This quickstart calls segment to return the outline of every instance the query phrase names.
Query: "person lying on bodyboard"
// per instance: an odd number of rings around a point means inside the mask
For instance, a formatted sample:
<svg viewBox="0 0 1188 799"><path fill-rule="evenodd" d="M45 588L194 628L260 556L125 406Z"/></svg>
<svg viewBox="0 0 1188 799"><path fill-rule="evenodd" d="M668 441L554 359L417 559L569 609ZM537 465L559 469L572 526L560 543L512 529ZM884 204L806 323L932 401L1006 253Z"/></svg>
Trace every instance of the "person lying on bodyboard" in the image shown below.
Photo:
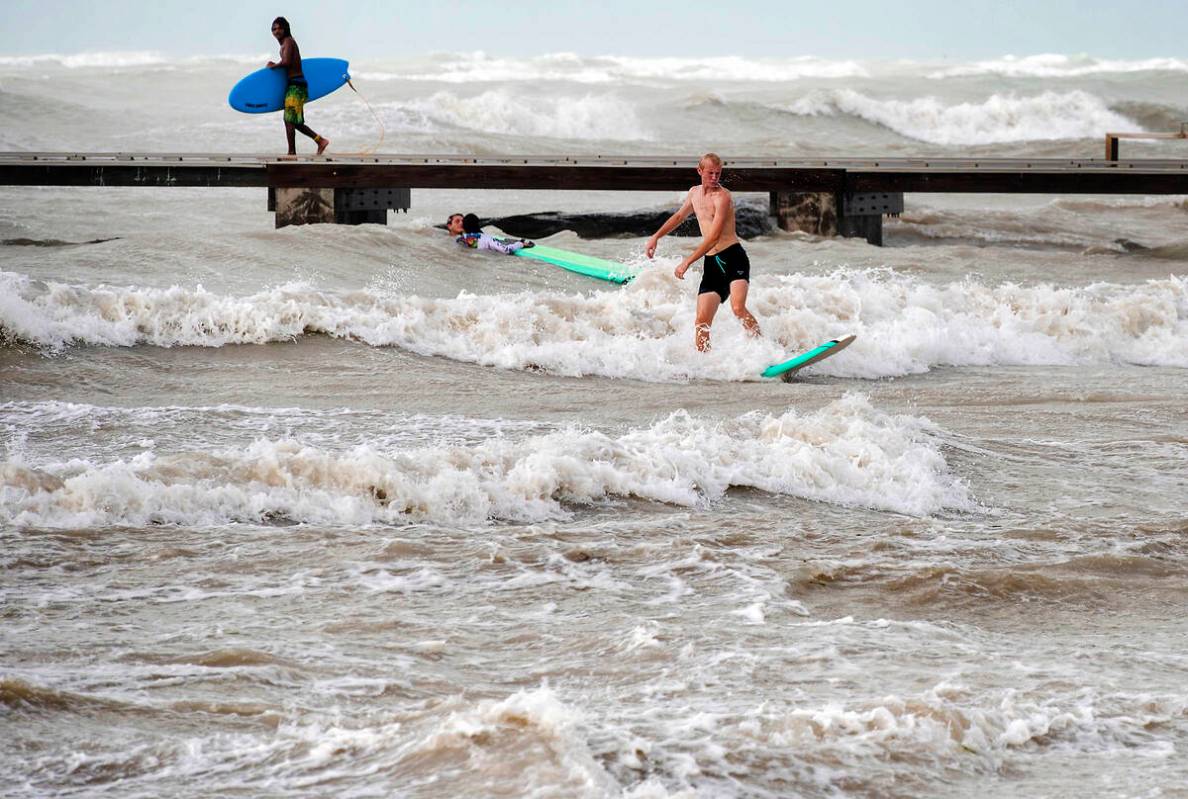
<svg viewBox="0 0 1188 799"><path fill-rule="evenodd" d="M465 214L455 213L450 216L447 222L446 228L448 232L456 237L456 242L471 249L488 250L510 255L521 249L534 247L536 243L526 240L502 241L482 232L480 222L477 216L472 213Z"/></svg>

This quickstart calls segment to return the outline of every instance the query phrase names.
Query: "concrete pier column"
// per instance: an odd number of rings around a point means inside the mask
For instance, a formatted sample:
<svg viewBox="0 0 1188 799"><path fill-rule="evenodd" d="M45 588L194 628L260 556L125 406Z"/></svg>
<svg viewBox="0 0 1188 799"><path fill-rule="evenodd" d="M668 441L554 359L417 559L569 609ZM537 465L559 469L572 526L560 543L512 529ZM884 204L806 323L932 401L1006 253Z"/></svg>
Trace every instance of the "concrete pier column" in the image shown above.
<svg viewBox="0 0 1188 799"><path fill-rule="evenodd" d="M275 212L275 224L277 228L286 226L317 223L358 224L386 224L389 210L407 211L411 205L411 190L406 188L370 189L342 188L334 189L281 188L268 189L268 210Z"/></svg>
<svg viewBox="0 0 1188 799"><path fill-rule="evenodd" d="M870 244L877 246L883 246L883 215L862 215L858 216L844 215L840 222L839 231L842 236L848 238L863 238Z"/></svg>
<svg viewBox="0 0 1188 799"><path fill-rule="evenodd" d="M832 192L791 192L777 191L771 193L771 210L779 228L788 231L799 231L821 236L834 236L839 234L840 198Z"/></svg>
<svg viewBox="0 0 1188 799"><path fill-rule="evenodd" d="M411 190L407 188L393 188L353 189L335 189L335 211L337 223L354 225L367 223L387 225L388 210L407 211L411 205Z"/></svg>
<svg viewBox="0 0 1188 799"><path fill-rule="evenodd" d="M318 223L332 223L336 222L334 189L289 188L277 187L271 193L275 214L275 227L279 228L290 225L298 225Z"/></svg>
<svg viewBox="0 0 1188 799"><path fill-rule="evenodd" d="M771 212L780 228L784 230L805 232L820 236L841 236L849 238L862 238L872 245L883 246L883 215L897 216L904 211L903 193L865 193L837 194L829 192L770 192Z"/></svg>

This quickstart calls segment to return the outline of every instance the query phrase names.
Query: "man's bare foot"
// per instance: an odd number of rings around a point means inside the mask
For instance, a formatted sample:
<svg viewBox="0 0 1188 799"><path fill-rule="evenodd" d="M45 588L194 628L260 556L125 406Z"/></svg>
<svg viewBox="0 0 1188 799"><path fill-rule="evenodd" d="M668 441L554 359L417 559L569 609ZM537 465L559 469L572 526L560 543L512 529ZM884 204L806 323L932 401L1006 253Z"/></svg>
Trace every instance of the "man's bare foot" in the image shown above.
<svg viewBox="0 0 1188 799"><path fill-rule="evenodd" d="M330 140L324 137L319 137L318 142L318 147L316 155L322 155L328 147Z"/></svg>

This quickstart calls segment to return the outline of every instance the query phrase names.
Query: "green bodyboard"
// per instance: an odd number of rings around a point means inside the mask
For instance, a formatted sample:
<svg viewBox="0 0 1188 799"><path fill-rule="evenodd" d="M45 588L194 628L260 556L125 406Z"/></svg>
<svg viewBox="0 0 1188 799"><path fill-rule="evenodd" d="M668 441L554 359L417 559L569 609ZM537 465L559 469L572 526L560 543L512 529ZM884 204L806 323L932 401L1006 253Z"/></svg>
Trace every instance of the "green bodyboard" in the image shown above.
<svg viewBox="0 0 1188 799"><path fill-rule="evenodd" d="M839 352L855 340L856 336L848 335L824 343L817 347L781 363L767 367L762 373L762 377L780 377L786 381L791 379L792 375L798 370Z"/></svg>
<svg viewBox="0 0 1188 799"><path fill-rule="evenodd" d="M516 256L545 262L579 274L619 284L625 284L636 276L635 272L623 264L595 257L551 247L537 245L533 247L521 249L515 252Z"/></svg>

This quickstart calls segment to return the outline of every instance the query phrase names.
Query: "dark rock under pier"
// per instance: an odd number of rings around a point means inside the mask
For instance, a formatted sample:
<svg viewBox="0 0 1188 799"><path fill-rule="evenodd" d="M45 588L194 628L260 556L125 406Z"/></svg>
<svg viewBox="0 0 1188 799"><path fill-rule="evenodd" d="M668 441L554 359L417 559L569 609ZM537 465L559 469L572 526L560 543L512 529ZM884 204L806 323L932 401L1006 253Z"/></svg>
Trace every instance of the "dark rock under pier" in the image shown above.
<svg viewBox="0 0 1188 799"><path fill-rule="evenodd" d="M625 212L569 213L554 211L548 211L482 219L484 225L493 225L513 237L533 239L544 238L566 230L574 232L579 238L588 239L624 237L645 237L655 233L676 210L672 208L665 210L646 210ZM739 203L736 207L736 232L741 239L750 239L771 233L774 229L767 204ZM669 235L698 238L701 234L695 218L691 216Z"/></svg>

